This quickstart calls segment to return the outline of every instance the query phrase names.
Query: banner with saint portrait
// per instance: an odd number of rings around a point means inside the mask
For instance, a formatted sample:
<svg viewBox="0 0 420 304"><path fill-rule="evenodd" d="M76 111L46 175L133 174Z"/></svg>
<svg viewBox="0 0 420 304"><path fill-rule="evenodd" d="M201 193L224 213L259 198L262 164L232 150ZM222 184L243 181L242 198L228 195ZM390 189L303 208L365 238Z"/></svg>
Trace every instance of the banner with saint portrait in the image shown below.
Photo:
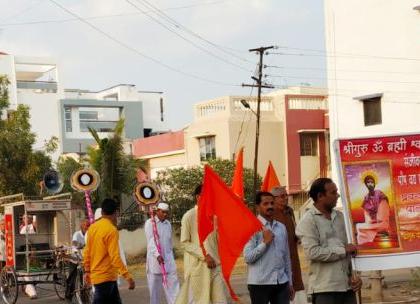
<svg viewBox="0 0 420 304"><path fill-rule="evenodd" d="M358 270L376 270L420 266L420 134L367 138L343 139L337 141L335 146L339 159L339 170L341 174L341 192L344 211L346 215L348 237L358 248L358 254L355 260Z"/></svg>

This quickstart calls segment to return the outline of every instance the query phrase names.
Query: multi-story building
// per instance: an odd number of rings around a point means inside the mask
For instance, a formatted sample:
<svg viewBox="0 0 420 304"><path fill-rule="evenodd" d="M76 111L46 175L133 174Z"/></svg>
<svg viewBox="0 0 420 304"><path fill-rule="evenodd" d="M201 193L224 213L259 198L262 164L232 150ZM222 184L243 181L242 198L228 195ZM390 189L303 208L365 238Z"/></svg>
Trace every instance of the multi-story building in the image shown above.
<svg viewBox="0 0 420 304"><path fill-rule="evenodd" d="M307 186L314 178L327 175L329 160L328 137L327 97L325 89L305 87L296 87L273 92L262 97L261 108L258 173L263 176L270 160L274 166L281 184L285 185L300 203L306 198L303 193ZM244 146L244 166L253 169L256 120L256 98L247 96L226 96L194 105L194 118L192 123L183 130L183 142L171 148L170 143L174 143L176 138L181 137L179 132L139 140L134 142L134 155L149 160L153 178L158 170L176 166L190 166L199 165L211 158L233 159L240 148ZM147 147L154 145L153 152Z"/></svg>
<svg viewBox="0 0 420 304"><path fill-rule="evenodd" d="M149 174L152 179L157 176L158 171L165 169L178 168L187 166L187 162L184 138L184 130L174 132L170 132L135 140L133 142L133 155L141 158L147 161L148 164Z"/></svg>
<svg viewBox="0 0 420 304"><path fill-rule="evenodd" d="M16 110L19 104L24 104L30 106L30 121L32 130L37 136L34 149L42 149L46 142L53 136L59 137L60 124L59 115L59 101L64 95L59 80L57 65L54 60L46 58L35 58L14 56L3 53L0 56L0 74L6 75L10 83L9 88L9 111Z"/></svg>
<svg viewBox="0 0 420 304"><path fill-rule="evenodd" d="M331 143L340 138L394 134L408 132L418 132L420 128L420 89L420 46L418 38L420 34L420 2L416 0L399 1L395 0L386 1L374 0L366 1L362 0L325 0L325 27L329 99ZM335 156L332 160L333 178L338 177Z"/></svg>
<svg viewBox="0 0 420 304"><path fill-rule="evenodd" d="M64 89L60 80L57 64L53 59L21 57L0 53L0 74L7 76L10 82L9 88L10 104L9 111L15 110L20 103L30 107L30 121L32 130L36 135L36 142L33 149L42 149L47 141L54 137L59 138L59 149L53 158L57 158L61 153L85 153L87 146L95 142L89 132L88 127L96 129L101 137L108 136L115 126L116 122L121 118L125 118L124 139L128 141L142 137L156 130L164 130L163 113L163 92L138 91L135 85L123 84L95 92L84 90L68 90ZM143 106L147 111L147 115L143 115Z"/></svg>
<svg viewBox="0 0 420 304"><path fill-rule="evenodd" d="M97 92L84 91L80 90L65 90L65 97L59 101L61 129L62 149L62 153L82 153L86 151L86 147L93 143L92 137L89 132L88 128L92 128L96 130L100 137L104 137L114 130L116 124L120 118L125 118L124 138L128 140L143 137L144 133L143 126L143 119L142 104L138 99L136 88L134 85L119 85Z"/></svg>

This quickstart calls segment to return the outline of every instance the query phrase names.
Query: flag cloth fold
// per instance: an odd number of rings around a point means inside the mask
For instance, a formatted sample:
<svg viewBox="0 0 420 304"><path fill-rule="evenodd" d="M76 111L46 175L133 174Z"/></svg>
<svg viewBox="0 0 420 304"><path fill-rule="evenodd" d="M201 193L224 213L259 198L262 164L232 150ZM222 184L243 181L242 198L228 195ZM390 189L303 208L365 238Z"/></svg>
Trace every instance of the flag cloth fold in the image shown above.
<svg viewBox="0 0 420 304"><path fill-rule="evenodd" d="M261 187L261 191L270 191L273 187L277 187L280 186L280 183L277 177L276 173L272 164L270 160L269 163L264 179L264 180Z"/></svg>
<svg viewBox="0 0 420 304"><path fill-rule="evenodd" d="M231 286L229 279L237 259L241 254L245 245L254 234L262 229L262 224L246 206L240 198L235 195L232 191L207 164L204 168L204 180L198 206L198 232L201 247L205 255L203 243L207 237L214 229L214 219L217 218L218 243L218 249L220 258L222 273L233 300L239 300Z"/></svg>
<svg viewBox="0 0 420 304"><path fill-rule="evenodd" d="M237 157L235 169L232 184L232 191L242 200L244 200L244 192L243 171L243 154L244 150L242 147L239 152Z"/></svg>

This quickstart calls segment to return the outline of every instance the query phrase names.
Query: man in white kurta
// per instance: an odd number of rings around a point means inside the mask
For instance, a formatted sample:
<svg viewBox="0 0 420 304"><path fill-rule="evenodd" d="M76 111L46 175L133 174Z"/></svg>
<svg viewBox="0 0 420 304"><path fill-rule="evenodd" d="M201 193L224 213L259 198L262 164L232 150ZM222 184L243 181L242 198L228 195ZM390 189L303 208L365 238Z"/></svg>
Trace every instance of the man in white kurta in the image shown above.
<svg viewBox="0 0 420 304"><path fill-rule="evenodd" d="M218 241L217 232L213 231L207 238L203 245L207 254L205 257L199 243L197 213L198 208L197 205L185 213L182 219L181 226L181 235L180 239L184 252L184 283L175 304L226 304L227 302L225 283L222 277L217 245ZM201 193L201 185L195 189L194 193L197 203Z"/></svg>
<svg viewBox="0 0 420 304"><path fill-rule="evenodd" d="M163 289L167 304L174 304L179 290L179 283L176 270L176 266L173 253L172 232L172 228L170 223L167 219L169 210L168 204L164 203L158 203L156 214L154 217L160 244L161 252L158 251L154 233L153 232L153 219L148 219L145 224L145 231L147 243L147 259L146 268L148 284L150 295L150 304L160 304L160 297ZM167 285L165 288L163 284L162 265L164 265L167 277Z"/></svg>
<svg viewBox="0 0 420 304"><path fill-rule="evenodd" d="M34 223L34 219L32 215L23 215L22 220L22 226L21 224L19 233L23 235L26 234L35 234L36 232L35 224ZM25 284L24 286L24 290L27 295L32 299L36 299L37 297L37 293L35 285L31 284ZM21 278L24 281L30 281L38 279L36 278L38 277L30 276L25 276Z"/></svg>

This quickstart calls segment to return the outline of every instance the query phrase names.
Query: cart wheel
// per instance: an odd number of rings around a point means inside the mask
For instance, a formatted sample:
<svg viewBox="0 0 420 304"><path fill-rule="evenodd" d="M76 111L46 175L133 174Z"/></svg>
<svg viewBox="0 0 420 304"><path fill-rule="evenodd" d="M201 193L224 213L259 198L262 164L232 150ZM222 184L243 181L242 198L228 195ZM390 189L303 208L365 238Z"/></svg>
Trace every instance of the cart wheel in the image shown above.
<svg viewBox="0 0 420 304"><path fill-rule="evenodd" d="M58 267L57 268L58 272L53 275L54 287L55 291L57 295L60 300L64 300L65 299L67 283L67 275L66 268L64 263L59 263Z"/></svg>
<svg viewBox="0 0 420 304"><path fill-rule="evenodd" d="M16 303L18 296L18 287L17 276L15 271L13 267L6 266L1 270L0 277L0 288L1 296L5 304L12 304Z"/></svg>
<svg viewBox="0 0 420 304"><path fill-rule="evenodd" d="M75 290L74 295L72 301L72 303L79 304L91 304L93 300L92 287L88 286L85 284L83 275L83 271L80 267L77 270L77 275L75 281Z"/></svg>

